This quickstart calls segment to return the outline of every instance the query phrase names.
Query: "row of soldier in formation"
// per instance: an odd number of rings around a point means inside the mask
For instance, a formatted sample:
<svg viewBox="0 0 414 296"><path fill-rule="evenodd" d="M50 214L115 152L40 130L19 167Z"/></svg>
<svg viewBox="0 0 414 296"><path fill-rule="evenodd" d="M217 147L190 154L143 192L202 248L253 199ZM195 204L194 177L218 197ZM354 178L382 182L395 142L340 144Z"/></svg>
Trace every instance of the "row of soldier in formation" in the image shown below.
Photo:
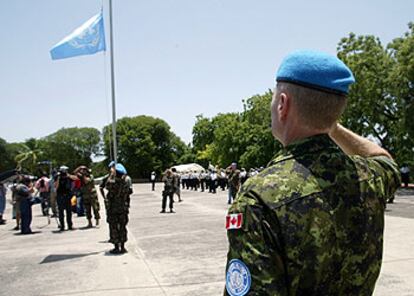
<svg viewBox="0 0 414 296"><path fill-rule="evenodd" d="M164 184L164 189L162 193L162 198L161 213L166 213L167 199L169 199L169 209L171 213L175 212L173 206L175 193L178 197L178 201L182 202L181 193L181 189L191 190L204 192L206 191L215 194L218 187L223 191L227 188L228 190L228 204L231 204L240 188L241 185L249 178L259 173L261 169L252 169L248 172L243 168L239 170L236 163L233 163L225 169L211 167L207 172L195 172L197 171L180 173L174 168L168 169L164 172L162 180ZM152 189L153 191L155 188L155 182L153 182ZM151 180L155 180L155 177L151 176Z"/></svg>
<svg viewBox="0 0 414 296"><path fill-rule="evenodd" d="M15 230L20 230L22 234L31 234L32 210L32 205L40 203L42 207L42 213L47 217L50 224L49 209L55 218L60 231L65 231L65 219L68 231L73 229L72 212L82 215L83 208L86 213L87 223L86 228L92 228L92 212L98 227L100 219L100 206L93 176L90 169L85 166L80 166L70 173L68 167L62 165L58 170L53 172L50 179L46 174L35 181L33 177L15 172L11 173L17 175L11 188L12 192L13 215L16 220ZM124 245L127 240L127 232L126 227L128 220L130 197L132 193L132 182L125 168L122 164L111 162L109 166L109 173L103 178L99 188L101 193L104 198L107 220L110 232L110 242L114 244L114 248L110 252L115 254L127 252Z"/></svg>

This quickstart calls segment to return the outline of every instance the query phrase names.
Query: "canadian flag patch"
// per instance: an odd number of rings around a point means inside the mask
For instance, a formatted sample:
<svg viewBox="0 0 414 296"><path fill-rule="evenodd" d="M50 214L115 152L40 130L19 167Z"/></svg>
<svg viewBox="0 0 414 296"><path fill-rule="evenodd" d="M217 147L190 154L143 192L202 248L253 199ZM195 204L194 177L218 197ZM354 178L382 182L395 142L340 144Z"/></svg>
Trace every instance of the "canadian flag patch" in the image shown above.
<svg viewBox="0 0 414 296"><path fill-rule="evenodd" d="M226 216L226 229L240 229L243 223L243 214L241 213L237 213L235 214L231 214Z"/></svg>

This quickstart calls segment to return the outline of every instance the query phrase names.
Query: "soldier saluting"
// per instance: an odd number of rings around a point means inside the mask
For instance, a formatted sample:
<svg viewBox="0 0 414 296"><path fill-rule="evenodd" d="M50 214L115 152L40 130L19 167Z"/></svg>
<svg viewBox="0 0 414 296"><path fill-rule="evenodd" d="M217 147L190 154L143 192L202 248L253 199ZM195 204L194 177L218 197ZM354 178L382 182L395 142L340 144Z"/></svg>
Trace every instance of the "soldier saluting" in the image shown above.
<svg viewBox="0 0 414 296"><path fill-rule="evenodd" d="M114 244L114 248L109 253L116 254L121 254L126 252L125 243L127 240L127 231L126 226L128 222L128 218L130 202L130 188L127 182L126 183L127 172L124 166L119 163L111 167L111 172L106 182L105 186L108 191L106 196L107 204L107 221L109 225L110 235L110 242Z"/></svg>
<svg viewBox="0 0 414 296"><path fill-rule="evenodd" d="M229 211L226 225L229 243L225 294L233 296L254 295L372 295L380 270L382 258L385 202L400 184L398 167L386 150L346 129L337 122L346 105L349 84L355 81L349 68L336 57L316 51L298 51L289 55L282 63L276 77L277 84L271 104L272 134L284 145L284 150L272 160L268 167L254 177L247 180Z"/></svg>

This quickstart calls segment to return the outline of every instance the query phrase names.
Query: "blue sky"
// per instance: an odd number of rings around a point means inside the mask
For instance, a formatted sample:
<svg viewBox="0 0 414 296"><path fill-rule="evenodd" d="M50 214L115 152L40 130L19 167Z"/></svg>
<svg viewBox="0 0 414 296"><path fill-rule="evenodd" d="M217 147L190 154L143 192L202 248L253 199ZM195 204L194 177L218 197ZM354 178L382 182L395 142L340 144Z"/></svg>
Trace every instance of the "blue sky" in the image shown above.
<svg viewBox="0 0 414 296"><path fill-rule="evenodd" d="M196 115L201 114L210 117L220 112L242 111L242 100L273 87L275 71L285 55L293 50L303 48L318 49L335 54L338 41L351 32L361 35L370 34L378 36L385 44L407 31L407 23L414 20L414 1L357 0L341 1L317 0L313 1L241 0L153 0L149 1L127 0L113 0L117 113L118 118L143 114L162 118L170 125L173 131L187 143L191 141L191 131ZM0 0L0 103L0 137L9 142L22 141L31 137L43 137L63 127L95 127L99 129L110 122L109 67L109 53L52 61L49 54L51 47L99 11L103 2L107 18L107 0Z"/></svg>

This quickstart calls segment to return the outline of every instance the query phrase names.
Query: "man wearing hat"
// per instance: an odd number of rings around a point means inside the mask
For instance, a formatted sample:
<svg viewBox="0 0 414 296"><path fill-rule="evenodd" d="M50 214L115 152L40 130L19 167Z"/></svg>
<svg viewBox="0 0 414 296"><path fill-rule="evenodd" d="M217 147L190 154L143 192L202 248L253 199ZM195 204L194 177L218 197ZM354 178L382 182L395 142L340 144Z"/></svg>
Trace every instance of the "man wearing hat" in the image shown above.
<svg viewBox="0 0 414 296"><path fill-rule="evenodd" d="M341 126L337 121L345 108L349 86L355 81L349 68L336 57L317 51L297 51L286 57L279 68L276 78L277 84L271 104L272 133L285 147L262 172L246 181L228 213L226 226L229 242L225 295L372 295L381 268L383 241L385 200L392 195L400 183L398 168L388 152L377 145Z"/></svg>
<svg viewBox="0 0 414 296"><path fill-rule="evenodd" d="M106 197L107 201L107 221L109 225L110 235L110 242L114 244L114 248L109 253L116 254L121 254L126 252L125 243L127 240L127 231L126 226L128 222L128 218L130 201L130 187L126 181L127 173L125 168L122 164L118 163L111 167L111 173L106 183L106 188L108 192Z"/></svg>
<svg viewBox="0 0 414 296"><path fill-rule="evenodd" d="M57 196L57 200L59 216L60 231L65 231L65 210L66 212L66 220L69 231L73 229L72 214L71 208L72 186L72 181L78 178L72 175L68 174L68 166L61 166L57 175L56 180L54 185L56 189Z"/></svg>

